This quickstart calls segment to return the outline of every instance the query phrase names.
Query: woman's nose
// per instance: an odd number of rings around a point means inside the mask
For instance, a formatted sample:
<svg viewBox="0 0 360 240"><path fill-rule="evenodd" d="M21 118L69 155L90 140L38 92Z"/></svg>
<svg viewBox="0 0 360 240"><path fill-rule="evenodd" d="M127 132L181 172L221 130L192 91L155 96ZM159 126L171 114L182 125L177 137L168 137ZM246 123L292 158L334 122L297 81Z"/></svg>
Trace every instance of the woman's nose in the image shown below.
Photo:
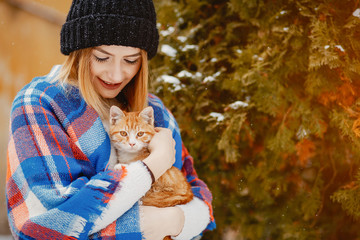
<svg viewBox="0 0 360 240"><path fill-rule="evenodd" d="M113 83L121 83L123 80L123 75L121 66L117 64L118 65L113 65L109 71L108 70L109 80Z"/></svg>

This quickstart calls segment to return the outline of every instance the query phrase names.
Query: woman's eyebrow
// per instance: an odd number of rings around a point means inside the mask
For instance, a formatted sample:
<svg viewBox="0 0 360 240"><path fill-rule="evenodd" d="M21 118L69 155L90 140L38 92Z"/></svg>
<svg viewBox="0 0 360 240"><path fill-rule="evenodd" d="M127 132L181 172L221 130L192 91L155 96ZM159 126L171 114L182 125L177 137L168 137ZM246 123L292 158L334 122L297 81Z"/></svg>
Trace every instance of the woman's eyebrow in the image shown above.
<svg viewBox="0 0 360 240"><path fill-rule="evenodd" d="M107 54L112 56L114 55L110 53L99 47L95 47L95 50L102 52L102 53Z"/></svg>
<svg viewBox="0 0 360 240"><path fill-rule="evenodd" d="M127 57L136 57L141 55L141 52L136 53L131 55L124 56Z"/></svg>

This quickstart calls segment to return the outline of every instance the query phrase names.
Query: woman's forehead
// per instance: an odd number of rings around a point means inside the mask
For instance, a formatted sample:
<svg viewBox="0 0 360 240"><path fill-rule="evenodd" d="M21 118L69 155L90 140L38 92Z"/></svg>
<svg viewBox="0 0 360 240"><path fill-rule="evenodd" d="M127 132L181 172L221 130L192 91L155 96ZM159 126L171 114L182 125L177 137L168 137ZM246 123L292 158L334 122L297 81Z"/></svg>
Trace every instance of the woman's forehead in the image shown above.
<svg viewBox="0 0 360 240"><path fill-rule="evenodd" d="M110 55L115 56L125 56L134 57L139 56L141 55L141 51L140 48L131 47L127 46L115 45L102 45L94 48L94 50Z"/></svg>

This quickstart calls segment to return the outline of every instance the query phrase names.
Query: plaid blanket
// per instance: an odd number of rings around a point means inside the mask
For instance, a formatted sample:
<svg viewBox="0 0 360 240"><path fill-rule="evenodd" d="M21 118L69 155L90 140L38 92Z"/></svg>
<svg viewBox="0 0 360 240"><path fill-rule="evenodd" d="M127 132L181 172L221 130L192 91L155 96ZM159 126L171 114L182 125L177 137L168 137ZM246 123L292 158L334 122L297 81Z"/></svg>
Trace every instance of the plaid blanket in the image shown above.
<svg viewBox="0 0 360 240"><path fill-rule="evenodd" d="M10 134L8 148L8 165L6 181L6 193L8 212L8 217L13 236L17 239L110 239L142 239L139 223L139 207L138 200L150 189L151 181L149 174L142 164L133 163L119 171L108 170L106 166L110 155L110 140L97 113L85 103L76 87L63 87L53 80L61 66L55 66L48 75L34 79L19 92L12 105L10 124ZM176 161L174 165L183 171L193 188L194 195L202 200L210 207L211 221L207 228L209 230L216 228L211 207L212 196L204 182L199 179L193 165L193 160L182 143L178 126L174 118L155 95L149 95L149 105L154 108L156 126L171 128L176 144ZM117 201L123 203L113 211L108 211L110 204Z"/></svg>

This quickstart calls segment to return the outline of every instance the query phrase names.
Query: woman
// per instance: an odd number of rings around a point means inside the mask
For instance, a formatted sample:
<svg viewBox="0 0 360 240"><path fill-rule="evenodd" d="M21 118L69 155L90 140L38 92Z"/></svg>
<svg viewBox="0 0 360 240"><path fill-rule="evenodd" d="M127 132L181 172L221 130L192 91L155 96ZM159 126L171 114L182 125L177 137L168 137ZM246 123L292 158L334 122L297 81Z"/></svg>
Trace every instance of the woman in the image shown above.
<svg viewBox="0 0 360 240"><path fill-rule="evenodd" d="M55 66L47 76L36 78L19 92L13 103L11 115L10 137L8 149L7 197L8 217L12 232L15 239L160 239L170 234L174 239L190 239L200 234L206 229L210 230L215 227L211 204L211 194L207 187L197 176L193 166L193 160L182 143L178 127L175 120L157 97L147 93L147 61L156 55L158 43L158 36L154 6L151 0L95 0L74 0L61 31L61 53L69 55L63 66ZM155 115L155 125L160 128L153 138L149 146L151 153L143 162L135 162L117 171L106 168L111 150L110 140L102 122L108 119L109 107L114 104L121 106L124 110L137 111L148 105L153 107ZM152 175L156 180L173 164L184 172L192 187L195 197L190 203L169 208L161 208L142 206L139 200L151 187Z"/></svg>

